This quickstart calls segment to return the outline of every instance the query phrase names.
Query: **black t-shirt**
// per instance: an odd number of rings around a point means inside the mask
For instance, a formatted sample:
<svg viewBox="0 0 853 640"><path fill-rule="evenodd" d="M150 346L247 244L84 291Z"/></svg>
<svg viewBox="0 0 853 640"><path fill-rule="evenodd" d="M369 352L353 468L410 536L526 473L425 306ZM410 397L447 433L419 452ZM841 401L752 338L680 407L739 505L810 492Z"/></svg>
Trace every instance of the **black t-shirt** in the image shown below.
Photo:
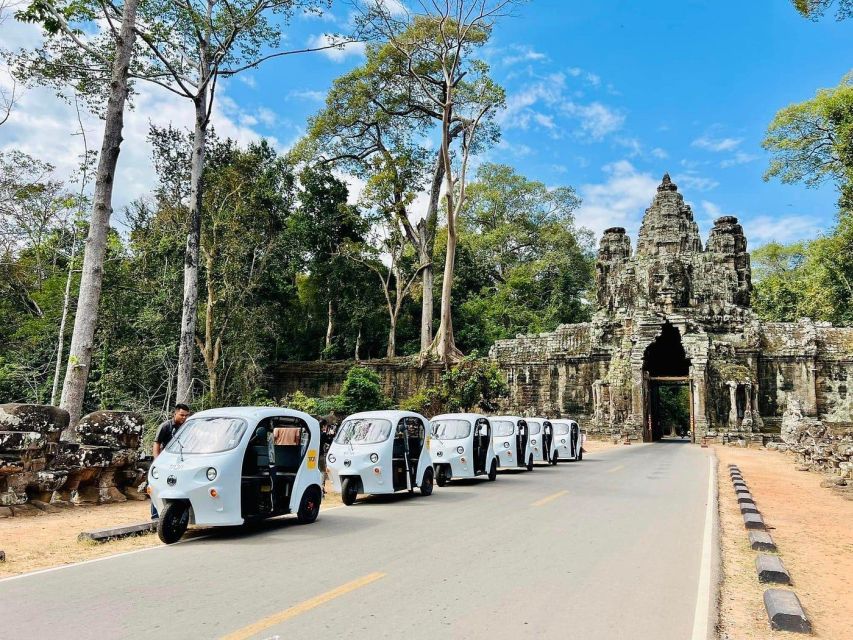
<svg viewBox="0 0 853 640"><path fill-rule="evenodd" d="M167 446L174 437L176 433L180 428L180 426L175 424L173 419L171 419L166 421L159 426L155 436L155 442L159 443L163 449Z"/></svg>

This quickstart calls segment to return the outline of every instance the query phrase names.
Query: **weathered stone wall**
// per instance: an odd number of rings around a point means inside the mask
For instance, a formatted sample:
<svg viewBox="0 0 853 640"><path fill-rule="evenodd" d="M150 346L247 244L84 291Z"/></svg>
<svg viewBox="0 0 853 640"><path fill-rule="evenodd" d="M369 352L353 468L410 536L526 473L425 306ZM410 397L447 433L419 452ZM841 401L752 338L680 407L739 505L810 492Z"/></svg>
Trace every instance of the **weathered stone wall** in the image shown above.
<svg viewBox="0 0 853 640"><path fill-rule="evenodd" d="M347 372L354 365L369 367L378 373L381 379L384 393L395 402L402 401L422 390L438 384L445 367L434 363L418 366L410 357L391 360L385 359L366 361L331 361L289 362L280 363L271 371L270 392L274 398L279 399L299 391L309 396L319 397L339 394Z"/></svg>
<svg viewBox="0 0 853 640"><path fill-rule="evenodd" d="M0 408L0 517L25 514L38 509L47 511L59 506L87 503L102 503L146 498L137 491L147 472L140 463L140 449L143 419L134 413L101 411L87 415L72 429L68 431L69 417L66 411L52 406L17 404L2 404Z"/></svg>

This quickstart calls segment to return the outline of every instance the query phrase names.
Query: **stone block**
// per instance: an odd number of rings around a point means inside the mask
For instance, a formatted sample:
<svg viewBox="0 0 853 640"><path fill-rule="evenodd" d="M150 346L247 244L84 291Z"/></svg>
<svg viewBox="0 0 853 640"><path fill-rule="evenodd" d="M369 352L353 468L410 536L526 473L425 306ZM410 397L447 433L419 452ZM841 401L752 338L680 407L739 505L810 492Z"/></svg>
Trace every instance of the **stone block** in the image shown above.
<svg viewBox="0 0 853 640"><path fill-rule="evenodd" d="M5 551L0 550L0 562L5 562L6 560L6 556Z"/></svg>
<svg viewBox="0 0 853 640"><path fill-rule="evenodd" d="M78 541L85 541L104 542L110 540L138 535L142 535L156 531L157 525L156 521L145 521L145 522L137 524L86 532L81 532L78 536Z"/></svg>
<svg viewBox="0 0 853 640"><path fill-rule="evenodd" d="M742 515L746 529L759 530L763 530L766 528L762 516L759 514L754 514L748 513Z"/></svg>
<svg viewBox="0 0 853 640"><path fill-rule="evenodd" d="M748 490L748 487L745 482L741 481L737 481L733 483L733 485L736 490L741 489Z"/></svg>
<svg viewBox="0 0 853 640"><path fill-rule="evenodd" d="M760 551L768 551L775 552L777 548L770 534L765 531L749 531L749 537L750 545L753 550Z"/></svg>
<svg viewBox="0 0 853 640"><path fill-rule="evenodd" d="M742 514L748 514L752 513L755 514L760 513L754 503L740 503L739 507Z"/></svg>
<svg viewBox="0 0 853 640"><path fill-rule="evenodd" d="M30 500L28 504L30 504L36 508L46 513L56 513L62 510L56 506L40 500Z"/></svg>
<svg viewBox="0 0 853 640"><path fill-rule="evenodd" d="M749 503L754 504L753 496L749 493L737 493L737 503L742 504Z"/></svg>
<svg viewBox="0 0 853 640"><path fill-rule="evenodd" d="M798 598L794 592L780 589L767 589L764 594L764 602L771 627L775 630L803 633L812 633L812 626L806 615Z"/></svg>
<svg viewBox="0 0 853 640"><path fill-rule="evenodd" d="M781 558L775 555L759 554L756 558L755 562L759 580L762 583L791 584L790 576L783 564Z"/></svg>
<svg viewBox="0 0 853 640"><path fill-rule="evenodd" d="M54 406L13 403L0 404L0 431L33 431L48 436L52 440L57 439L62 430L68 427L70 417L67 411Z"/></svg>
<svg viewBox="0 0 853 640"><path fill-rule="evenodd" d="M9 507L12 511L15 517L21 517L36 516L41 515L41 511L35 507L29 504L19 504L17 505L13 505Z"/></svg>
<svg viewBox="0 0 853 640"><path fill-rule="evenodd" d="M0 506L0 519L5 518L13 517L13 513L10 507L6 506Z"/></svg>

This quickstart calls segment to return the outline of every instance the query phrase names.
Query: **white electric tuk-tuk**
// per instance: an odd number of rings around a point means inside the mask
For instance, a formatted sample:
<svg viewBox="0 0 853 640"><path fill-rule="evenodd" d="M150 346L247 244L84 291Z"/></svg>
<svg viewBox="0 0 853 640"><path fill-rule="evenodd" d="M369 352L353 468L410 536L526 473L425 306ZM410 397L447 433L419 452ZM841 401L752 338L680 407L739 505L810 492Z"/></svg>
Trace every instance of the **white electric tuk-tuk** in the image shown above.
<svg viewBox="0 0 853 640"><path fill-rule="evenodd" d="M491 424L486 415L459 413L457 414L443 414L432 418L429 450L435 472L437 485L443 486L453 478L472 478L486 474L491 482L496 479L498 462L494 450L491 434Z"/></svg>
<svg viewBox="0 0 853 640"><path fill-rule="evenodd" d="M326 456L327 468L335 490L341 493L343 504L352 505L359 494L387 494L403 490L413 491L416 486L422 495L430 495L433 489L434 473L430 458L428 439L428 421L420 414L404 411L372 411L354 414L346 418L340 426Z"/></svg>
<svg viewBox="0 0 853 640"><path fill-rule="evenodd" d="M583 445L586 436L581 432L577 422L570 419L555 419L551 422L553 429L552 460L555 465L559 461L579 461L583 459Z"/></svg>
<svg viewBox="0 0 853 640"><path fill-rule="evenodd" d="M316 521L322 499L322 477L319 467L320 434L318 422L308 414L284 408L256 407L236 407L202 411L189 418L165 449L153 462L148 473L149 494L159 513L158 535L165 544L177 543L190 524L209 526L234 526L247 522L295 512L300 523L310 523Z"/></svg>
<svg viewBox="0 0 853 640"><path fill-rule="evenodd" d="M499 468L525 468L529 471L533 471L533 454L530 443L527 423L524 418L516 416L498 416L490 418L493 431L493 445L498 458Z"/></svg>
<svg viewBox="0 0 853 640"><path fill-rule="evenodd" d="M525 419L528 426L528 433L534 461L551 463L552 459L551 455L553 443L553 430L552 423L546 418L531 417Z"/></svg>

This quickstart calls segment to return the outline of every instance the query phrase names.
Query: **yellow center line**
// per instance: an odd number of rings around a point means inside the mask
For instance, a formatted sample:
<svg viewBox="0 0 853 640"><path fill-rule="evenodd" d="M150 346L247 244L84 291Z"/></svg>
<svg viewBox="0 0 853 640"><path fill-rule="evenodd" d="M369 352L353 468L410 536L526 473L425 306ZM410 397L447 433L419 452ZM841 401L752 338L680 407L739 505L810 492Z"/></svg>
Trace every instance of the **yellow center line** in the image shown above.
<svg viewBox="0 0 853 640"><path fill-rule="evenodd" d="M569 493L568 490L563 490L532 503L532 506L538 507L546 504L560 497Z"/></svg>
<svg viewBox="0 0 853 640"><path fill-rule="evenodd" d="M621 470L624 469L624 465L619 465L619 466L612 468L607 471L609 473L613 473Z"/></svg>
<svg viewBox="0 0 853 640"><path fill-rule="evenodd" d="M223 637L222 640L245 640L265 630L309 611L330 601L385 577L386 573L375 572L352 581L279 612L233 632Z"/></svg>

